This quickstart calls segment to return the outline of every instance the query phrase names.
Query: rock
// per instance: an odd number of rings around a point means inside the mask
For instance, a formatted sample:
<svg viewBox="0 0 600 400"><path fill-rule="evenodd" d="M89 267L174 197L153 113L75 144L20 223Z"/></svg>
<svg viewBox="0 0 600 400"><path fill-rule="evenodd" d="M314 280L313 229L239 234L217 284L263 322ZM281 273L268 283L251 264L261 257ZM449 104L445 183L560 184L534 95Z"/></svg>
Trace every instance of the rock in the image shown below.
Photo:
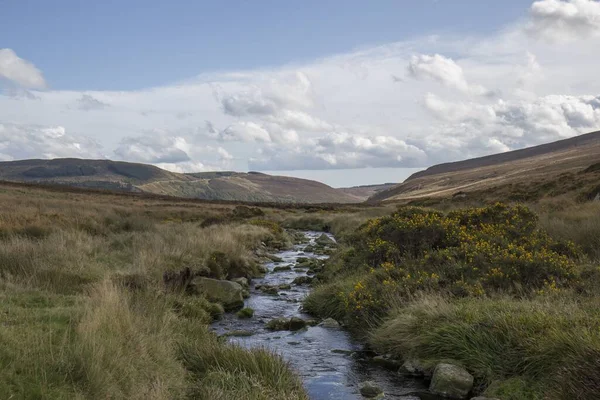
<svg viewBox="0 0 600 400"><path fill-rule="evenodd" d="M254 314L254 310L251 308L244 308L240 310L239 310L236 315L239 317L237 318L243 319L252 318Z"/></svg>
<svg viewBox="0 0 600 400"><path fill-rule="evenodd" d="M229 281L212 279L203 277L197 277L192 280L192 283L197 293L204 294L209 301L221 303L226 311L229 311L242 308L244 304L242 292L243 290L242 286L237 283Z"/></svg>
<svg viewBox="0 0 600 400"><path fill-rule="evenodd" d="M319 326L325 328L332 329L336 329L340 328L340 324L335 320L331 318L327 318L318 325Z"/></svg>
<svg viewBox="0 0 600 400"><path fill-rule="evenodd" d="M266 328L270 330L275 331L287 330L289 327L289 320L285 318L282 317L273 319L267 323Z"/></svg>
<svg viewBox="0 0 600 400"><path fill-rule="evenodd" d="M327 235L328 234L323 233L322 235L318 237L315 241L318 245L325 246L336 245L336 242Z"/></svg>
<svg viewBox="0 0 600 400"><path fill-rule="evenodd" d="M273 272L280 272L287 271L291 271L291 266L287 265L285 266L278 266L273 268Z"/></svg>
<svg viewBox="0 0 600 400"><path fill-rule="evenodd" d="M440 363L435 368L429 390L434 394L457 399L466 399L473 386L474 378L463 368L452 364Z"/></svg>
<svg viewBox="0 0 600 400"><path fill-rule="evenodd" d="M252 336L254 333L252 331L244 330L233 330L223 335L223 336L230 337L243 337Z"/></svg>
<svg viewBox="0 0 600 400"><path fill-rule="evenodd" d="M273 286L264 285L259 289L264 293L272 295L277 295L278 293L278 288Z"/></svg>
<svg viewBox="0 0 600 400"><path fill-rule="evenodd" d="M246 299L250 297L250 293L249 291L244 289L242 292L242 296L245 300Z"/></svg>
<svg viewBox="0 0 600 400"><path fill-rule="evenodd" d="M291 289L291 285L289 284L282 284L277 286L277 288L280 290L289 290Z"/></svg>
<svg viewBox="0 0 600 400"><path fill-rule="evenodd" d="M301 264L309 261L310 260L306 257L298 257L296 260L297 264Z"/></svg>
<svg viewBox="0 0 600 400"><path fill-rule="evenodd" d="M239 277L239 278L232 279L231 281L237 283L244 288L248 288L249 287L249 283L247 278L243 277Z"/></svg>
<svg viewBox="0 0 600 400"><path fill-rule="evenodd" d="M292 317L289 321L289 330L294 331L300 330L306 327L307 325L306 321L300 318L296 317Z"/></svg>
<svg viewBox="0 0 600 400"><path fill-rule="evenodd" d="M480 396L476 397L471 398L471 400L501 400L498 398L491 398Z"/></svg>
<svg viewBox="0 0 600 400"><path fill-rule="evenodd" d="M331 352L335 354L351 355L354 354L354 351L350 350L340 349L332 349Z"/></svg>
<svg viewBox="0 0 600 400"><path fill-rule="evenodd" d="M292 284L297 285L309 284L312 282L313 278L308 276L298 276L300 277L296 277L293 281Z"/></svg>
<svg viewBox="0 0 600 400"><path fill-rule="evenodd" d="M430 375L430 371L428 374L428 369L422 366L418 360L406 360L401 367L401 371L406 374L417 377L422 377Z"/></svg>
<svg viewBox="0 0 600 400"><path fill-rule="evenodd" d="M269 254L268 254L265 256L271 260L271 261L276 262L282 262L283 260L283 259L277 256Z"/></svg>
<svg viewBox="0 0 600 400"><path fill-rule="evenodd" d="M398 360L392 358L388 355L379 355L372 358L371 361L374 364L382 366L384 368L397 371L402 367L402 362Z"/></svg>
<svg viewBox="0 0 600 400"><path fill-rule="evenodd" d="M365 382L361 383L360 388L360 392L363 397L370 398L375 398L383 394L383 390L374 382L370 381Z"/></svg>

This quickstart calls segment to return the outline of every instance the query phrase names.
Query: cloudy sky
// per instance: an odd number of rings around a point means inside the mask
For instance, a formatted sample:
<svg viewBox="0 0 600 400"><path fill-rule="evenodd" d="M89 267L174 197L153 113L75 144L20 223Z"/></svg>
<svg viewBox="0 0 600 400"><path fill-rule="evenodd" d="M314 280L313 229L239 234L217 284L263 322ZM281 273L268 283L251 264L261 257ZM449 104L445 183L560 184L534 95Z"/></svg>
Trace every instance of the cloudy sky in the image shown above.
<svg viewBox="0 0 600 400"><path fill-rule="evenodd" d="M67 157L104 158L149 163L174 171L189 172L215 170L259 171L317 179L334 186L402 181L411 172L434 164L525 147L600 129L600 2L592 0L488 1L304 1L294 7L278 1L245 2L238 1L209 5L190 0L172 1L83 2L72 0L0 0L0 160Z"/></svg>

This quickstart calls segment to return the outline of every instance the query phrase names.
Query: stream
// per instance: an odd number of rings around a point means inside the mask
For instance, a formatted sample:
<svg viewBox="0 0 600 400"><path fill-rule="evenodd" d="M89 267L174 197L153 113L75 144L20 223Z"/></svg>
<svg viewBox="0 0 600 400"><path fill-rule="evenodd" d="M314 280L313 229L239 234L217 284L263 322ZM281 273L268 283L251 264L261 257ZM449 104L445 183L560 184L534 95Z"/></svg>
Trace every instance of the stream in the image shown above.
<svg viewBox="0 0 600 400"><path fill-rule="evenodd" d="M311 289L309 285L292 286L290 290L279 290L278 295L269 295L255 288L259 285L273 285L290 284L296 277L305 276L306 272L297 270L273 272L276 266L294 265L299 257L324 259L329 257L303 251L309 244L313 245L322 232L303 232L310 241L306 243L295 245L293 249L275 253L282 261L263 264L269 271L264 278L253 279L250 286L250 296L245 302L245 306L254 309L254 317L247 319L240 319L234 314L228 314L221 320L212 325L218 335L239 330L252 332L252 336L230 337L230 341L249 348L256 347L267 348L283 356L301 377L311 399L362 399L359 390L361 382L373 381L384 391L386 399L420 399L410 393L425 389L423 381L403 376L370 363L364 353L362 345L352 339L345 330L315 326L295 332L266 330L265 324L276 317L312 319L301 311L302 300L307 296Z"/></svg>

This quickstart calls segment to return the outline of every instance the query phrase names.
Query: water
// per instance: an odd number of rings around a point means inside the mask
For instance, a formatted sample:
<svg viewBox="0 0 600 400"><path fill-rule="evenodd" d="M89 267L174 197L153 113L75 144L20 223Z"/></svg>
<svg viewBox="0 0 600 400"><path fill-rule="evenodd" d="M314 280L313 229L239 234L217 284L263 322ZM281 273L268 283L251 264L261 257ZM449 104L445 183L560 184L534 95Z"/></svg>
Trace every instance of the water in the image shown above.
<svg viewBox="0 0 600 400"><path fill-rule="evenodd" d="M360 383L368 380L376 382L384 391L386 399L419 399L409 394L425 389L423 382L417 379L408 378L369 363L360 343L353 341L349 334L343 330L322 328L317 326L296 332L282 331L273 332L265 329L265 324L273 318L282 317L290 318L294 316L309 320L311 316L301 313L301 303L310 291L310 285L294 286L289 290L279 290L279 296L268 295L254 288L258 285L273 285L290 284L297 276L305 276L306 272L295 270L271 273L275 266L294 265L298 257L316 258L323 259L328 257L304 252L304 248L322 234L321 232L304 232L310 242L295 246L292 250L275 253L284 261L265 263L270 272L263 278L253 280L250 287L251 296L246 301L246 306L255 310L254 317L249 319L239 319L233 314L229 314L223 319L213 325L216 332L222 334L236 330L252 331L254 335L246 337L230 337L231 341L247 347L266 347L280 354L288 361L301 377L311 399L319 400L324 399L362 399L359 390Z"/></svg>

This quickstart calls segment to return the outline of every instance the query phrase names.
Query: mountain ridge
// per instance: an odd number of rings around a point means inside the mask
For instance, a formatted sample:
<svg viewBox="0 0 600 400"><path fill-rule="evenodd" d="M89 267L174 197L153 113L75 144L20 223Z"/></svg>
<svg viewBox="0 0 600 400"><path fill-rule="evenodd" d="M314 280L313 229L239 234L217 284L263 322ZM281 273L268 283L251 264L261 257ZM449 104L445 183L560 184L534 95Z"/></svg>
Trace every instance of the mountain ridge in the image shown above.
<svg viewBox="0 0 600 400"><path fill-rule="evenodd" d="M109 160L95 160L72 158L60 159L37 159L0 162L0 180L18 182L56 184L76 187L150 193L170 196L211 200L226 200L252 202L319 203L357 203L365 200L367 196L362 198L331 187L323 183L306 179L269 175L258 172L245 172L223 171L188 173L171 172L152 165Z"/></svg>

